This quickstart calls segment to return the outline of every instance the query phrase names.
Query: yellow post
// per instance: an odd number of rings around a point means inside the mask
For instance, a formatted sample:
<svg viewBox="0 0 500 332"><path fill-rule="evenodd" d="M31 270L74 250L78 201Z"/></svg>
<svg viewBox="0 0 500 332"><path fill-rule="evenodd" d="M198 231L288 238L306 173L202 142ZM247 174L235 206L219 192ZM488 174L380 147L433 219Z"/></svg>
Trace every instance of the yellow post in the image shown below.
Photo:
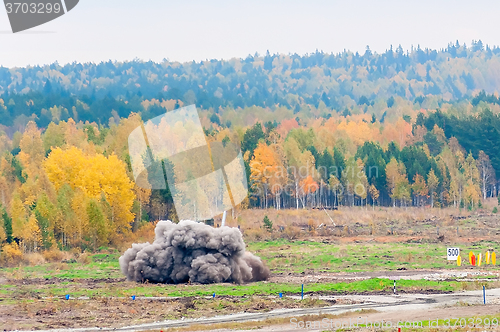
<svg viewBox="0 0 500 332"><path fill-rule="evenodd" d="M490 251L487 251L486 254L486 264L489 265L490 263Z"/></svg>
<svg viewBox="0 0 500 332"><path fill-rule="evenodd" d="M482 260L482 253L479 253L477 259L477 266L481 266Z"/></svg>
<svg viewBox="0 0 500 332"><path fill-rule="evenodd" d="M472 256L474 256L473 252L469 252L469 261L470 265L474 265L472 263Z"/></svg>
<svg viewBox="0 0 500 332"><path fill-rule="evenodd" d="M459 256L461 255L457 256L457 266L461 266L461 256Z"/></svg>
<svg viewBox="0 0 500 332"><path fill-rule="evenodd" d="M493 252L492 251L491 256L492 265L496 265L496 254L497 253Z"/></svg>

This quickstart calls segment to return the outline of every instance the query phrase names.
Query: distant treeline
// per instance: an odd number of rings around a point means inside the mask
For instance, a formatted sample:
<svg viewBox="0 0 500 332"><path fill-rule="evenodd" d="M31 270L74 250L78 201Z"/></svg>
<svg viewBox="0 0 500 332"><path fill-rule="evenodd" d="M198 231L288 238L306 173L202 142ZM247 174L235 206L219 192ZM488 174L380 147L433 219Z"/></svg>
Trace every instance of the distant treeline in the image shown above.
<svg viewBox="0 0 500 332"><path fill-rule="evenodd" d="M352 128L345 122L328 121L314 124L309 130L293 125L285 138L278 137L273 131L284 132L282 123L276 129L268 123L263 130L259 122L244 134L242 145L248 164L249 181L251 185L251 205L263 207L288 208L375 204L390 205L412 205L449 206L475 208L481 205L481 200L497 195L500 170L499 146L500 140L500 117L487 109L478 115L462 119L445 115L439 110L428 115L419 113L415 122L411 125L405 121L382 127L377 123L369 124L351 117ZM365 140L351 145L360 135L365 135ZM328 144L329 140L336 141L333 145ZM336 133L343 136L335 139ZM385 139L390 135L389 144Z"/></svg>
<svg viewBox="0 0 500 332"><path fill-rule="evenodd" d="M394 122L381 123L366 114L314 119L302 124L295 119L260 123L247 127L229 128L216 125L206 132L209 141L234 142L242 147L249 184L249 196L239 208L255 207L284 209L335 207L341 205L362 205L458 207L475 209L481 206L484 199L498 195L500 116L487 109L473 116L458 118L439 111L418 113L406 120L401 118ZM109 127L73 120L52 122L42 130L31 120L23 133L17 132L10 138L0 131L0 243L10 243L10 249L30 252L57 247L95 250L102 246L121 245L153 220L169 218L175 220L176 216L172 200L175 191L142 189L135 184L128 147L128 135L142 124L141 114L133 113L129 117L110 122Z"/></svg>
<svg viewBox="0 0 500 332"><path fill-rule="evenodd" d="M174 100L184 104L194 104L203 109L219 112L219 108L242 108L254 106L267 107L285 107L297 114L307 105L323 109L324 117L332 110L346 114L359 112L374 113L379 119L383 117L383 107L395 107L395 99L400 98L422 108L436 107L438 103L473 98L481 89L490 94L500 90L500 48L485 45L480 41L473 41L469 48L464 44L454 43L441 50L422 49L417 47L405 52L401 47L391 48L380 55L367 48L363 55L347 51L337 54L318 52L303 56L295 54L286 55L280 54L250 55L244 59L216 60L180 63L166 60L160 63L136 61L122 62L55 64L22 68L0 68L0 96L7 107L6 111L0 110L0 123L9 126L15 125L18 116L34 117L40 127L46 127L54 116L49 109L55 106L61 106L61 121L70 118L107 124L113 109L119 117L127 117L131 111L138 112L142 110L140 102L144 100ZM153 117L160 110L153 108L149 111Z"/></svg>

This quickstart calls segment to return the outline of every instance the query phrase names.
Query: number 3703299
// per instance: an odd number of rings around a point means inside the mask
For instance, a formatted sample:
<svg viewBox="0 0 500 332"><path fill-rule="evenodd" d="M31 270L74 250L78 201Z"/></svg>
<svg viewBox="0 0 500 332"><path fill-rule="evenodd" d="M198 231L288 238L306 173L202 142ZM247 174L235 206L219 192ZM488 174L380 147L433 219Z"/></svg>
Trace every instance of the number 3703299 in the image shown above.
<svg viewBox="0 0 500 332"><path fill-rule="evenodd" d="M28 14L26 13L37 14L41 14L45 13L49 14L54 13L60 13L62 10L60 3L51 4L53 3L17 3L5 3L6 8L8 14L15 13L21 13Z"/></svg>
<svg viewBox="0 0 500 332"><path fill-rule="evenodd" d="M499 323L498 318L491 318L493 319L485 318L484 319L478 318L453 318L449 319L444 319L444 327L452 327L471 328L494 327L498 327Z"/></svg>

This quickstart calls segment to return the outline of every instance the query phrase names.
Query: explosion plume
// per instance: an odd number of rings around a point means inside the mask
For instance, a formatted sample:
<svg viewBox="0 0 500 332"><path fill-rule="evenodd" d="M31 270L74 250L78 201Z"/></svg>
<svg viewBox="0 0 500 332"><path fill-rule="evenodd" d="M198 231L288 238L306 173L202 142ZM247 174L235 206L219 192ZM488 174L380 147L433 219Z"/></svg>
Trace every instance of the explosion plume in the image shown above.
<svg viewBox="0 0 500 332"><path fill-rule="evenodd" d="M188 282L207 283L233 282L238 283L265 280L269 277L270 271L257 256L245 251L245 245L241 233L238 229L228 227L214 228L210 226L192 221L184 220L176 224L169 221L159 221L155 230L155 239L153 243L133 244L119 259L120 268L127 279L139 282L172 283L184 283Z"/></svg>

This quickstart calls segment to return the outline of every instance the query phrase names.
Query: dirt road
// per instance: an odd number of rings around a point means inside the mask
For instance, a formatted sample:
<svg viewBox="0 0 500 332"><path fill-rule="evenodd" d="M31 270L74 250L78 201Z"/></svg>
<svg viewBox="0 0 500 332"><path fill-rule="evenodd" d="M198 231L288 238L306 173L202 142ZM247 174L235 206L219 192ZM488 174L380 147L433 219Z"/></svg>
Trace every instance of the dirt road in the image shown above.
<svg viewBox="0 0 500 332"><path fill-rule="evenodd" d="M462 281L497 281L500 276L498 271L479 271L471 269L469 270L412 270L390 271L363 272L351 273L340 272L336 273L328 272L316 272L312 274L285 273L273 274L269 280L270 282L281 283L294 283L298 284L305 283L347 282L366 280L373 278L386 278L392 280L397 280L401 279L408 280L422 280L420 279L435 281L453 280Z"/></svg>

